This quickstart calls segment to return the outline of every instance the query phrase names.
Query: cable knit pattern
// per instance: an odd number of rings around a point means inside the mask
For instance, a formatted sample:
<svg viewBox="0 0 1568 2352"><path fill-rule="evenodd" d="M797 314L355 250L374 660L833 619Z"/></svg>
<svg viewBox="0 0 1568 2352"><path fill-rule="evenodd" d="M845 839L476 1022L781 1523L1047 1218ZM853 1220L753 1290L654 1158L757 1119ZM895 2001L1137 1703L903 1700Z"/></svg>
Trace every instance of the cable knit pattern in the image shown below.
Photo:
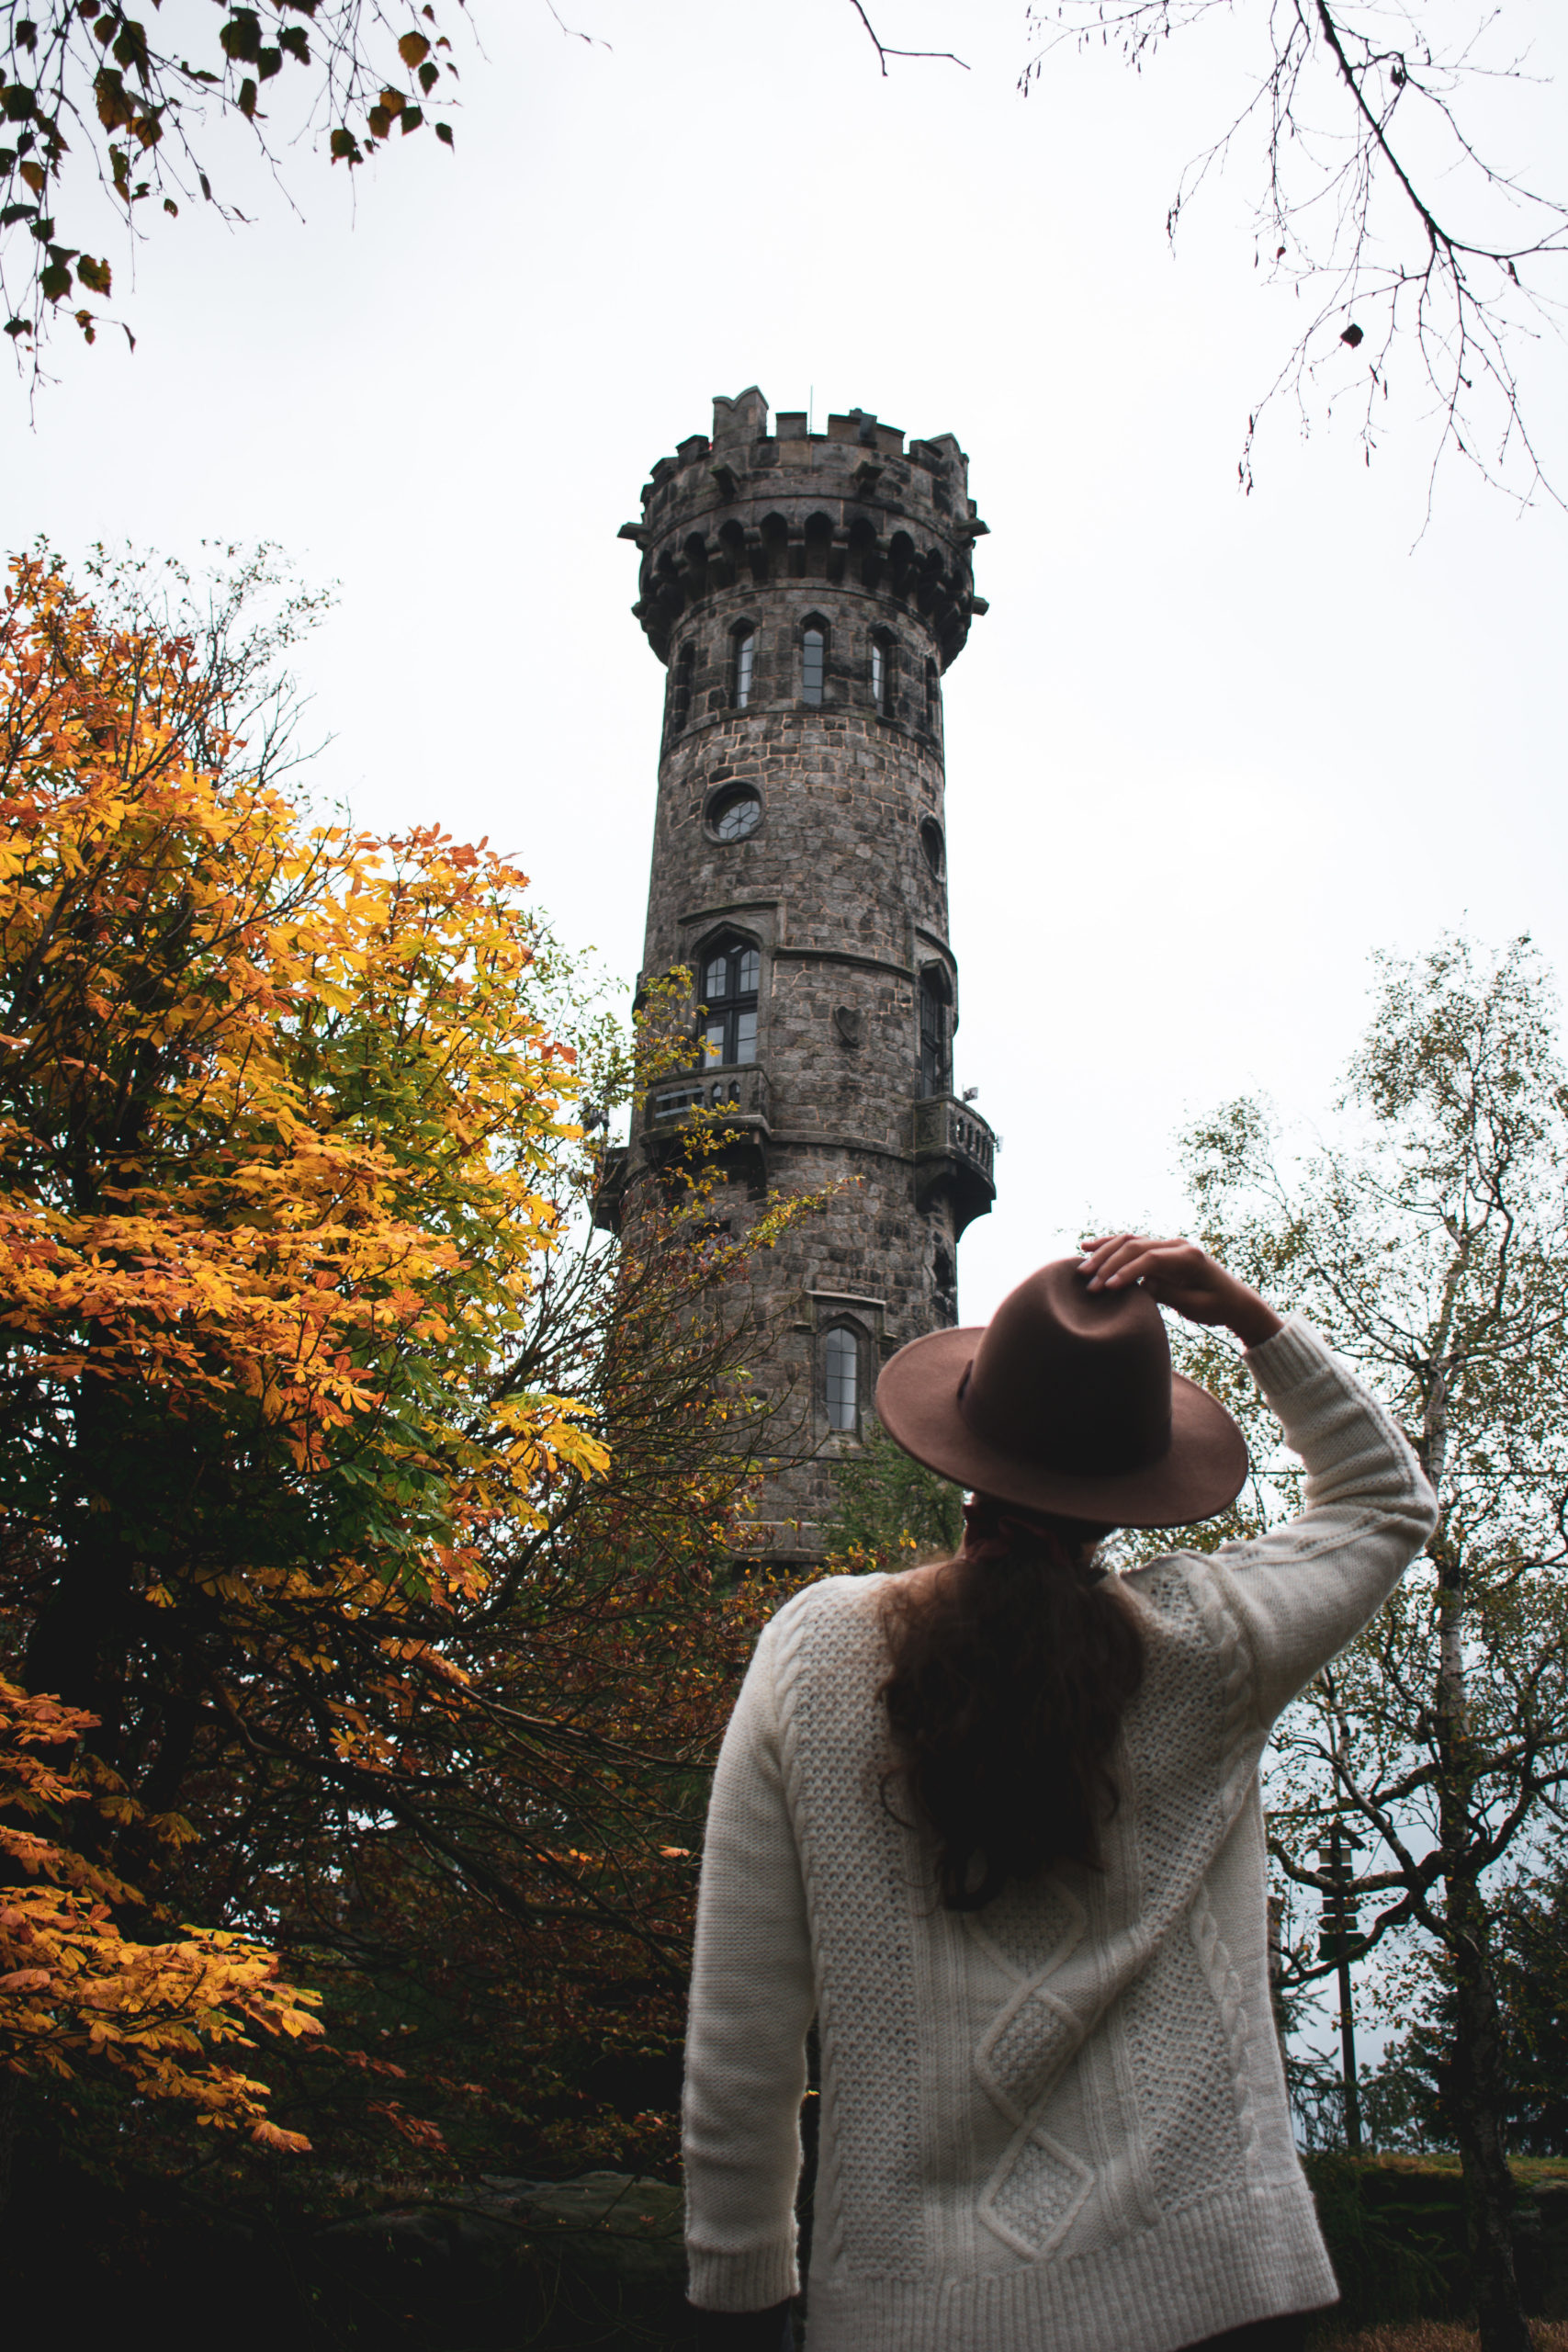
<svg viewBox="0 0 1568 2352"><path fill-rule="evenodd" d="M1159 1559L1127 1578L1145 1629L1145 1681L1125 1719L1118 1766L1122 1795L1100 1873L1066 1867L961 1918L936 1906L929 1849L881 1801L890 1753L877 1689L886 1671L878 1578L829 1578L791 1600L763 1634L723 1747L709 1813L688 2035L686 2151L691 2298L712 2310L761 2310L795 2287L793 2217L805 2036L815 2010L822 2050L821 2147L808 2319L811 2352L1167 2352L1247 2322L1332 2301L1335 2288L1293 2146L1267 1979L1264 1837L1256 1769L1274 1715L1384 1599L1432 1524L1429 1493L1400 1433L1305 1323L1294 1319L1247 1360L1309 1470L1303 1516L1256 1542Z"/></svg>

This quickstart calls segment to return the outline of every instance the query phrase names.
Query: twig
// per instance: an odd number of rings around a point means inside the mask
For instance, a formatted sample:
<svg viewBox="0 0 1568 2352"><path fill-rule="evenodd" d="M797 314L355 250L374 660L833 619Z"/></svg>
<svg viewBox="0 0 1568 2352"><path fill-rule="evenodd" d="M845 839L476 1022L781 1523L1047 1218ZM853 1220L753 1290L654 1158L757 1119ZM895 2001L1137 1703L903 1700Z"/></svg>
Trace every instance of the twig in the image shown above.
<svg viewBox="0 0 1568 2352"><path fill-rule="evenodd" d="M895 48L886 45L876 33L860 0L850 0L879 57L881 74L886 78L887 74L887 61L889 57L911 59L931 59L953 62L966 71L970 70L966 62L953 52Z"/></svg>

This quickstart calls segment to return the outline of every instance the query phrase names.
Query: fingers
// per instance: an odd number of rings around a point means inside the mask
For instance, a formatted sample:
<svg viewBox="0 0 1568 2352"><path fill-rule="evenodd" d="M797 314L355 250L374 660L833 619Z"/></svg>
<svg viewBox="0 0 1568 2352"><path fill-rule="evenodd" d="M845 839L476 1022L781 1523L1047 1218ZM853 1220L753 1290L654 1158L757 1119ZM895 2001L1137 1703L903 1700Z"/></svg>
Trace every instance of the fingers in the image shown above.
<svg viewBox="0 0 1568 2352"><path fill-rule="evenodd" d="M1123 1233L1097 1238L1088 1244L1080 1270L1086 1274L1089 1290L1123 1287L1145 1277L1145 1273L1158 1269L1161 1252L1185 1245L1156 1241L1146 1236Z"/></svg>
<svg viewBox="0 0 1568 2352"><path fill-rule="evenodd" d="M1145 1281L1157 1289L1168 1283L1187 1287L1211 1271L1202 1252L1184 1238L1157 1239L1145 1236L1125 1233L1095 1238L1084 1245L1085 1254L1080 1266L1090 1290L1126 1287Z"/></svg>

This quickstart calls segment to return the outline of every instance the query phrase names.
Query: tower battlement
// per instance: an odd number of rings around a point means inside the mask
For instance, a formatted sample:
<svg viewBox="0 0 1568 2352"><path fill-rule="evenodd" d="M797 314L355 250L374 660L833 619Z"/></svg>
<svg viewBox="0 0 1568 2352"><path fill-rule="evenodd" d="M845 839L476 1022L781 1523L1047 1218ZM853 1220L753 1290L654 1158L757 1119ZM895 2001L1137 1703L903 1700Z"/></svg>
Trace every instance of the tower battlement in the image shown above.
<svg viewBox="0 0 1568 2352"><path fill-rule="evenodd" d="M766 400L754 386L734 399L716 398L712 435L694 435L656 464L642 494L642 520L621 528L643 553L636 614L660 660L669 661L671 636L683 615L722 591L814 579L908 608L924 627L942 669L963 650L971 617L987 608L974 592L971 548L987 530L968 493L967 458L952 434L904 446L904 434L861 410L829 416L824 433L807 434L806 413L780 413L770 435Z"/></svg>

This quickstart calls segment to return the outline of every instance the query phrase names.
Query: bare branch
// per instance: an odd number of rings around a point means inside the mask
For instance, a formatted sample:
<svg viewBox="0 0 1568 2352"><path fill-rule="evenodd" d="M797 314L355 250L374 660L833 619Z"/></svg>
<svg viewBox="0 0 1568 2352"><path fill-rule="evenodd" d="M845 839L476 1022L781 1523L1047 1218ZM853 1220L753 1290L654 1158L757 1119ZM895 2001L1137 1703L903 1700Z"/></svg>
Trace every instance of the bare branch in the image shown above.
<svg viewBox="0 0 1568 2352"><path fill-rule="evenodd" d="M952 52L928 50L913 50L889 47L881 40L868 17L861 0L850 0L850 4L859 17L878 55L881 73L885 78L887 74L887 61L889 57L908 59L932 59L954 63L965 71L970 70L965 62Z"/></svg>

